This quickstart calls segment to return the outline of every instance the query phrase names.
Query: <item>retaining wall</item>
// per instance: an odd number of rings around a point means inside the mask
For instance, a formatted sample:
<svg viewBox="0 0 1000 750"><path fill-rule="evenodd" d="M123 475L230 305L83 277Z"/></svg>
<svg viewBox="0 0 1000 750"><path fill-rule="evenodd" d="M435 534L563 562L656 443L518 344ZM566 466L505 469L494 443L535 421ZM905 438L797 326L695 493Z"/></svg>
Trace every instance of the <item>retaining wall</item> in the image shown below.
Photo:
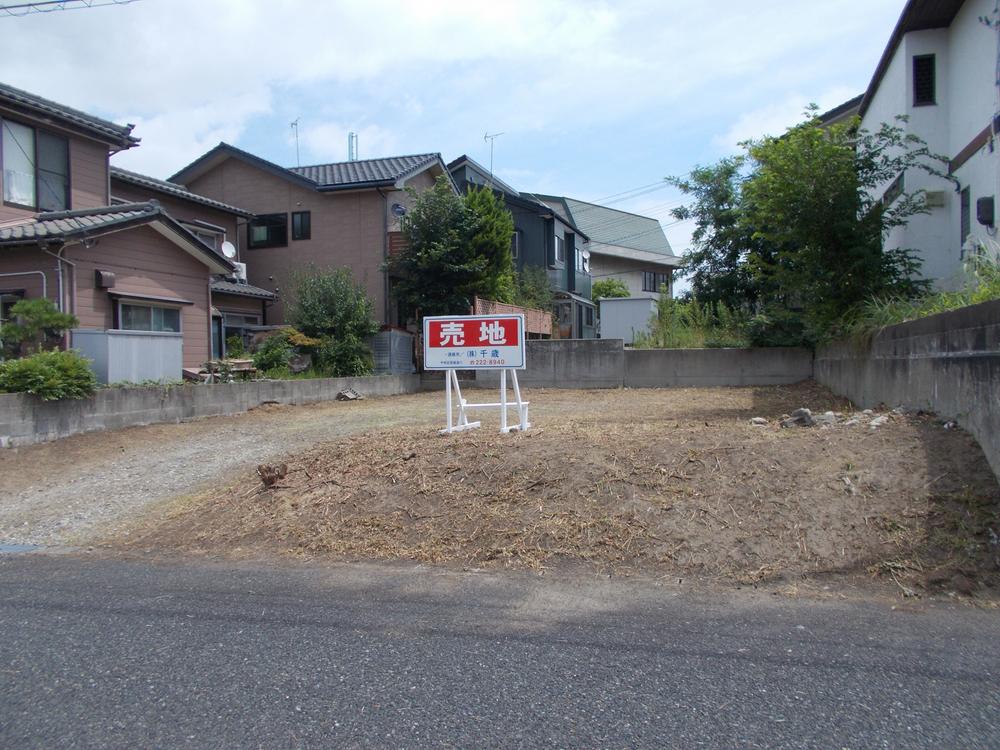
<svg viewBox="0 0 1000 750"><path fill-rule="evenodd" d="M527 369L518 373L519 382L526 387L566 388L575 389L632 387L636 388L685 386L692 387L768 385L797 382L812 377L812 353L806 349L792 348L726 349L665 349L643 350L625 349L621 339L585 340L528 340L527 345ZM479 370L474 381L477 387L499 387L499 373Z"/></svg>
<svg viewBox="0 0 1000 750"><path fill-rule="evenodd" d="M993 301L886 328L865 347L845 341L817 350L814 368L816 380L862 407L871 407L881 403L931 411L946 419L953 419L977 439L995 473L1000 477L1000 301Z"/></svg>
<svg viewBox="0 0 1000 750"><path fill-rule="evenodd" d="M340 391L351 387L364 396L383 396L418 392L420 383L419 376L414 374L350 378L309 379L280 381L252 381L226 384L119 388L102 389L88 399L46 402L26 394L0 394L0 447L24 445L51 440L85 432L240 413L265 403L302 404L333 400Z"/></svg>

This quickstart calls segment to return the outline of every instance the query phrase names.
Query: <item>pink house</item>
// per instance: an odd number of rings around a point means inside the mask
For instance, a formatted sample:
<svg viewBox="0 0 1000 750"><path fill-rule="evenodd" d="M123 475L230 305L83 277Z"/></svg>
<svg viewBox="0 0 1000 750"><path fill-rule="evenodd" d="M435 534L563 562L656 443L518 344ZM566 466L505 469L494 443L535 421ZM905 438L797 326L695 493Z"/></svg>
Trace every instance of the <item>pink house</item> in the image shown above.
<svg viewBox="0 0 1000 750"><path fill-rule="evenodd" d="M90 358L99 377L106 382L179 379L182 367L198 367L212 356L212 276L230 277L237 269L211 241L169 210L167 196L123 195L117 204L112 200L109 155L138 146L130 125L121 126L0 83L0 319L8 318L12 306L22 298L48 297L59 309L73 313L81 322L65 342Z"/></svg>

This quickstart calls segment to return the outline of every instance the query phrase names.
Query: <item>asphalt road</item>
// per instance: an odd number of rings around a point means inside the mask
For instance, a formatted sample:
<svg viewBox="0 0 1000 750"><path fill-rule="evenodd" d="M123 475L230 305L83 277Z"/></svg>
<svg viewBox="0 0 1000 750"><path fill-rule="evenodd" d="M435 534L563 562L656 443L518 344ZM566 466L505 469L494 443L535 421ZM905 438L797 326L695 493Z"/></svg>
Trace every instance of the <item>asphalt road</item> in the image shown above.
<svg viewBox="0 0 1000 750"><path fill-rule="evenodd" d="M0 748L180 747L674 747L971 748L1000 747L1000 615L956 604L893 609L889 600L819 601L740 592L686 591L684 585L577 579L558 582L530 576L443 572L422 567L242 565L117 561L66 556L0 555Z"/></svg>

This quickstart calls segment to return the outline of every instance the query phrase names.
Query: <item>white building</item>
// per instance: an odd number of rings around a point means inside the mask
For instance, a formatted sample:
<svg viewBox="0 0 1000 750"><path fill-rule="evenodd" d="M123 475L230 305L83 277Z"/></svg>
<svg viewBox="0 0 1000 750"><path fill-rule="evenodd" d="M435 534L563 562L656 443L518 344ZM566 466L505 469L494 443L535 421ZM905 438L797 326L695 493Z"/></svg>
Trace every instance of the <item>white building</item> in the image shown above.
<svg viewBox="0 0 1000 750"><path fill-rule="evenodd" d="M926 190L931 213L911 217L906 225L892 230L885 246L915 249L923 262L922 274L944 289L958 285L972 241L988 245L996 236L995 202L1000 186L1000 159L995 138L1000 125L998 93L998 40L996 0L909 0L892 34L860 106L863 128L874 133L882 123L894 123L898 114L910 118L904 128L926 141L931 152L949 158L948 171L955 182L912 169L884 187L884 200L891 201L895 192Z"/></svg>

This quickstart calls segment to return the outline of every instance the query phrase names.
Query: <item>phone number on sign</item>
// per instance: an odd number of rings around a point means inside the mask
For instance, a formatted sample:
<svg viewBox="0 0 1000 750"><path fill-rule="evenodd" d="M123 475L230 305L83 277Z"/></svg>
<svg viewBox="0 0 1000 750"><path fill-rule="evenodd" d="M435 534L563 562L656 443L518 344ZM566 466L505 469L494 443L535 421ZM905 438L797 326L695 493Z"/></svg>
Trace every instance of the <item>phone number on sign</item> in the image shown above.
<svg viewBox="0 0 1000 750"><path fill-rule="evenodd" d="M507 364L504 359L477 359L468 361L468 366L503 366Z"/></svg>

